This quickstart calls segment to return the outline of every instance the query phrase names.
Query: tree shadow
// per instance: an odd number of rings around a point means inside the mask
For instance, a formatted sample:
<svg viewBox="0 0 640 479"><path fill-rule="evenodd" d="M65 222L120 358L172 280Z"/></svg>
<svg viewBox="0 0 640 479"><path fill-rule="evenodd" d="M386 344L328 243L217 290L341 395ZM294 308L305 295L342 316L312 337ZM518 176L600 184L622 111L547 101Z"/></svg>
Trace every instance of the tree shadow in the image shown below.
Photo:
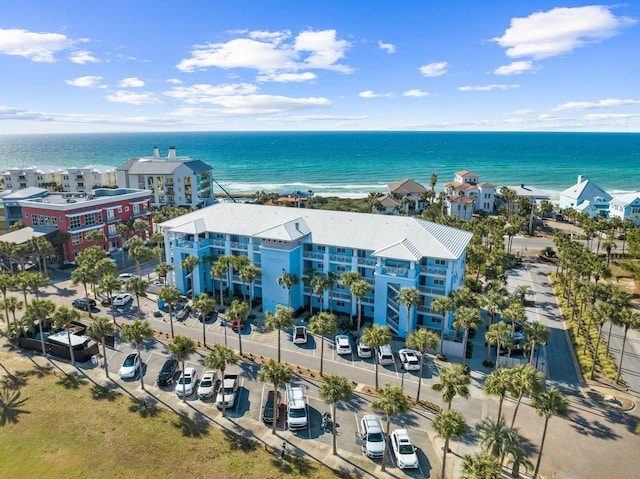
<svg viewBox="0 0 640 479"><path fill-rule="evenodd" d="M97 400L105 400L109 402L112 402L121 395L112 389L102 386L98 384L94 384L91 389L92 399Z"/></svg>
<svg viewBox="0 0 640 479"><path fill-rule="evenodd" d="M243 452L251 452L255 451L258 447L257 442L247 437L242 436L226 429L222 431L231 450L239 450Z"/></svg>
<svg viewBox="0 0 640 479"><path fill-rule="evenodd" d="M76 390L85 385L89 382L83 379L74 373L70 374L65 374L55 383L61 386L68 390Z"/></svg>
<svg viewBox="0 0 640 479"><path fill-rule="evenodd" d="M181 430L183 436L188 437L200 438L208 435L210 426L207 424L197 420L193 419L188 416L183 414L179 414L173 422L173 426Z"/></svg>
<svg viewBox="0 0 640 479"><path fill-rule="evenodd" d="M134 398L128 409L133 413L138 413L142 418L155 417L160 413L160 408L154 403L148 401L144 399Z"/></svg>
<svg viewBox="0 0 640 479"><path fill-rule="evenodd" d="M283 475L294 475L298 477L309 476L317 470L317 466L311 461L303 457L286 453L283 458L276 452L277 457L271 458L271 464L279 469Z"/></svg>
<svg viewBox="0 0 640 479"><path fill-rule="evenodd" d="M30 414L30 411L19 408L27 402L28 398L21 398L21 393L19 389L4 381L0 390L0 426L4 426L7 424L17 424L19 415L24 414Z"/></svg>

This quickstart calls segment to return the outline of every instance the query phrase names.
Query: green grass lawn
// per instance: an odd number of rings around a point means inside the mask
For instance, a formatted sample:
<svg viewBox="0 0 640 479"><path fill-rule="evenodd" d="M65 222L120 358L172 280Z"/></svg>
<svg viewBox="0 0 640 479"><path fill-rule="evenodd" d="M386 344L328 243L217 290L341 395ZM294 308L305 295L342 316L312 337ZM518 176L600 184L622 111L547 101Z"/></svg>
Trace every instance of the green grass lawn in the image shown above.
<svg viewBox="0 0 640 479"><path fill-rule="evenodd" d="M97 385L82 376L66 376L57 369L45 370L34 367L13 373L9 379L4 373L0 382L0 469L4 478L182 478L266 478L295 477L322 478L344 477L317 463L293 456L282 460L266 450L262 444L218 427L150 404L144 405L126 394ZM0 365L11 370L6 364L7 356L0 355Z"/></svg>

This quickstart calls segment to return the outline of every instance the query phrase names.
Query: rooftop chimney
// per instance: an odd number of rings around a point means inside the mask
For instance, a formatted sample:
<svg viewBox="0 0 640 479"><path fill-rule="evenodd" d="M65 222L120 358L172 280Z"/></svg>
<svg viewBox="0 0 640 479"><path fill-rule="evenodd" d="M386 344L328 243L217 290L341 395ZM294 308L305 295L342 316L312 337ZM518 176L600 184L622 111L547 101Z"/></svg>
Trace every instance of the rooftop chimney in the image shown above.
<svg viewBox="0 0 640 479"><path fill-rule="evenodd" d="M578 183L582 183L584 178L583 175L579 175L577 181Z"/></svg>
<svg viewBox="0 0 640 479"><path fill-rule="evenodd" d="M159 158L159 148L156 146L154 146L153 149L153 157L155 158Z"/></svg>
<svg viewBox="0 0 640 479"><path fill-rule="evenodd" d="M175 159L177 158L176 151L176 147L174 146L170 146L168 150L168 156L167 158L171 160L171 159Z"/></svg>
<svg viewBox="0 0 640 479"><path fill-rule="evenodd" d="M520 185L521 189L524 189L524 183L521 183Z"/></svg>

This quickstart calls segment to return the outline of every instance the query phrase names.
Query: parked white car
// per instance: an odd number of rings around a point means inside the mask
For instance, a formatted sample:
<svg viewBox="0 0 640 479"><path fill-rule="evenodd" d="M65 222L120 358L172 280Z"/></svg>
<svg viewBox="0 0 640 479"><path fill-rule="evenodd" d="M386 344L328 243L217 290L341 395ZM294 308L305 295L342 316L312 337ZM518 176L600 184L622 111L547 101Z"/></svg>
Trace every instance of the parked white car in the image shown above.
<svg viewBox="0 0 640 479"><path fill-rule="evenodd" d="M179 379L176 384L175 389L175 393L180 397L188 397L192 395L195 390L196 384L197 384L198 374L196 369L192 367L189 367L184 369L184 374L181 374Z"/></svg>
<svg viewBox="0 0 640 479"><path fill-rule="evenodd" d="M416 371L420 369L420 360L417 352L413 350L409 349L399 349L398 355L400 360L401 366L405 371Z"/></svg>
<svg viewBox="0 0 640 479"><path fill-rule="evenodd" d="M128 293L120 293L114 298L113 303L114 306L124 306L128 304L132 299L132 295Z"/></svg>
<svg viewBox="0 0 640 479"><path fill-rule="evenodd" d="M362 341L358 339L356 350L357 348L357 354L359 358L370 358L372 355L373 351L371 347Z"/></svg>
<svg viewBox="0 0 640 479"><path fill-rule="evenodd" d="M373 415L366 415L361 418L359 441L357 441L363 448L366 455L371 458L382 458L384 454L386 445L385 438L380 422L377 416Z"/></svg>
<svg viewBox="0 0 640 479"><path fill-rule="evenodd" d="M296 344L306 344L308 339L307 336L307 330L306 326L302 325L297 325L294 327L293 336L293 343Z"/></svg>
<svg viewBox="0 0 640 479"><path fill-rule="evenodd" d="M396 429L391 433L390 438L391 448L396 459L399 469L414 468L419 468L419 462L416 451L408 434L405 429Z"/></svg>
<svg viewBox="0 0 640 479"><path fill-rule="evenodd" d="M121 379L130 379L136 377L137 373L141 366L139 355L136 353L130 353L125 359L122 364L118 374Z"/></svg>
<svg viewBox="0 0 640 479"><path fill-rule="evenodd" d="M216 383L217 378L216 371L212 370L208 370L203 373L202 377L198 386L197 392L198 398L202 400L207 399L212 397L215 389Z"/></svg>
<svg viewBox="0 0 640 479"><path fill-rule="evenodd" d="M352 352L349 337L346 335L335 335L335 347L338 355L342 355L351 354Z"/></svg>

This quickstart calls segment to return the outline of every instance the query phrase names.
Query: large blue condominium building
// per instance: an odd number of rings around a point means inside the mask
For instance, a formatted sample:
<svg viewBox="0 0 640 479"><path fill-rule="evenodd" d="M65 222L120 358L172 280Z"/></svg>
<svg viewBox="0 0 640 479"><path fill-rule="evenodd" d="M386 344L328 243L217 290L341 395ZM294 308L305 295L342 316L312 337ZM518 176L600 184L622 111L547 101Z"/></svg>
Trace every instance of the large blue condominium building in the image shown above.
<svg viewBox="0 0 640 479"><path fill-rule="evenodd" d="M175 269L170 281L183 293L196 296L204 292L216 294L220 289L261 298L263 311L274 311L277 305L289 305L295 310L300 308L329 310L348 317L350 310L356 318L358 302L350 300L350 289L338 279L346 272L357 272L372 288L361 300L363 318L373 319L374 324L389 326L396 335L404 337L419 326L439 332L442 327L442 317L431 309L432 300L447 294L463 285L467 246L472 237L472 233L411 217L379 215L237 203L219 203L159 224L165 236L166 256ZM217 258L230 255L247 256L252 264L260 268L262 274L249 286L232 267L227 275L212 275L211 269ZM417 288L423 301L416 307L411 307L409 319L406 306L397 301L402 288ZM334 278L333 285L319 293L306 279L320 273ZM277 281L285 273L295 276L299 281L288 290ZM192 271L183 269L183 260L191 255L201 259ZM445 332L450 331L452 318L448 317L444 323Z"/></svg>

